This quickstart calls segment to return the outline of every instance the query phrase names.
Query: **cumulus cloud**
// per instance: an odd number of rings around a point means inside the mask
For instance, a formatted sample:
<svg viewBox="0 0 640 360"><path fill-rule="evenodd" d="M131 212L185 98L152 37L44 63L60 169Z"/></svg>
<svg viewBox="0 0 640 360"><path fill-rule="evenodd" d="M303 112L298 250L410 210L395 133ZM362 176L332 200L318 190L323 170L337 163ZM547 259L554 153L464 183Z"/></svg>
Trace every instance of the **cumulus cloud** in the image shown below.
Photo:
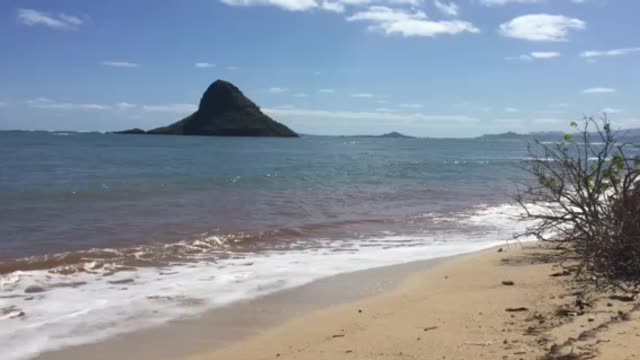
<svg viewBox="0 0 640 360"><path fill-rule="evenodd" d="M319 88L318 93L325 94L334 94L336 90L332 89L324 88L326 89L320 89Z"/></svg>
<svg viewBox="0 0 640 360"><path fill-rule="evenodd" d="M32 9L18 9L18 21L23 24L29 26L44 26L55 29L73 29L83 24L86 21L80 17L63 13L55 14L48 13Z"/></svg>
<svg viewBox="0 0 640 360"><path fill-rule="evenodd" d="M304 98L302 97L306 97L310 96L306 93L301 92L297 93L292 94L292 96L297 97Z"/></svg>
<svg viewBox="0 0 640 360"><path fill-rule="evenodd" d="M516 108L512 107L506 107L505 106L504 111L510 113L516 113L520 111Z"/></svg>
<svg viewBox="0 0 640 360"><path fill-rule="evenodd" d="M581 57L586 58L607 57L611 57L622 56L637 52L640 52L640 47L632 47L628 48L622 48L609 50L599 51L585 51L580 54Z"/></svg>
<svg viewBox="0 0 640 360"><path fill-rule="evenodd" d="M584 90L583 89L583 93L588 94L594 94L611 93L615 93L617 89L602 87L594 87L592 88L588 88Z"/></svg>
<svg viewBox="0 0 640 360"><path fill-rule="evenodd" d="M197 62L193 65L197 68L212 68L216 66L216 64L205 62Z"/></svg>
<svg viewBox="0 0 640 360"><path fill-rule="evenodd" d="M230 66L226 66L225 69L231 71L239 70L240 69L239 66L231 65Z"/></svg>
<svg viewBox="0 0 640 360"><path fill-rule="evenodd" d="M361 21L370 23L369 30L381 32L388 35L396 34L406 37L420 36L423 37L434 37L440 35L447 34L452 35L466 32L473 33L479 32L479 29L469 22L460 20L442 21L434 21L429 19L424 12L420 11L409 12L401 9L394 9L383 6L371 6L366 10L358 12L347 18L347 21Z"/></svg>
<svg viewBox="0 0 640 360"><path fill-rule="evenodd" d="M325 1L321 3L320 7L324 10L332 12L341 13L345 12L345 5L339 2L338 2Z"/></svg>
<svg viewBox="0 0 640 360"><path fill-rule="evenodd" d="M139 67L139 64L131 62L123 61L102 61L101 64L105 66L121 68L135 68Z"/></svg>
<svg viewBox="0 0 640 360"><path fill-rule="evenodd" d="M569 32L573 30L584 30L587 26L585 22L576 18L571 18L561 15L539 14L529 14L514 18L508 22L501 24L498 31L502 36L530 41L543 42L558 42L567 41Z"/></svg>
<svg viewBox="0 0 640 360"><path fill-rule="evenodd" d="M609 107L604 107L601 112L609 114L620 113L623 111L620 109Z"/></svg>
<svg viewBox="0 0 640 360"><path fill-rule="evenodd" d="M450 16L458 16L459 12L459 8L457 4L453 2L447 3L443 1L438 0L434 0L434 6L440 11L444 14Z"/></svg>

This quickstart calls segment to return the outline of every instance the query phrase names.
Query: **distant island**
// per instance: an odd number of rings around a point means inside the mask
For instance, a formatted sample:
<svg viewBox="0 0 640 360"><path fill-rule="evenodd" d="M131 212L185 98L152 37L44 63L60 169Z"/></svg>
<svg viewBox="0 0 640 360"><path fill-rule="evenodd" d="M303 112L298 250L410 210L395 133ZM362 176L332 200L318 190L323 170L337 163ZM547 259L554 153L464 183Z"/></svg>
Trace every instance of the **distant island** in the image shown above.
<svg viewBox="0 0 640 360"><path fill-rule="evenodd" d="M380 135L348 135L344 137L372 138L414 138L413 136L409 136L398 132L389 132L391 133L387 133Z"/></svg>
<svg viewBox="0 0 640 360"><path fill-rule="evenodd" d="M183 119L168 126L146 131L137 128L129 130L114 132L118 134L178 135L225 136L260 137L299 137L296 133L284 125L275 121L261 111L258 106L249 99L234 85L229 82L221 80L216 80L207 89L201 99L197 111Z"/></svg>
<svg viewBox="0 0 640 360"><path fill-rule="evenodd" d="M492 134L486 134L479 137L477 138L482 139L490 139L488 140L497 139L522 139L529 138L533 135L527 134L521 134L513 132L504 132L506 133Z"/></svg>

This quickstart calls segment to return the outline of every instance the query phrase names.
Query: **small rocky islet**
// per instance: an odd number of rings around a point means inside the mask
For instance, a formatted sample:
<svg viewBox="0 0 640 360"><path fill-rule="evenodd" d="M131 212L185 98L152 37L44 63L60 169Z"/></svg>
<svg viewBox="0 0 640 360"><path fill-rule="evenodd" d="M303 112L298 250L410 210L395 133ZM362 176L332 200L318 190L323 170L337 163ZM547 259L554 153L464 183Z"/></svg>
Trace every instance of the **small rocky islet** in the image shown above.
<svg viewBox="0 0 640 360"><path fill-rule="evenodd" d="M138 128L116 132L118 134L175 135L224 136L259 137L299 137L296 133L283 124L275 121L263 113L257 105L249 99L232 83L222 80L216 80L207 88L202 97L198 108L194 113L179 121L170 125L146 131Z"/></svg>

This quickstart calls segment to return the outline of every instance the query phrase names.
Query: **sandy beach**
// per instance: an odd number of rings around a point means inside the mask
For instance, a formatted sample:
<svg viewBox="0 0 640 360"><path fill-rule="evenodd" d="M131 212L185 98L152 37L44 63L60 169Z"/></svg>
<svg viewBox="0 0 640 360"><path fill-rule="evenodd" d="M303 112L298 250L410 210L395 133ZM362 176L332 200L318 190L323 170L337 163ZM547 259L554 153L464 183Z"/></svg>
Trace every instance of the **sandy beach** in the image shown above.
<svg viewBox="0 0 640 360"><path fill-rule="evenodd" d="M111 359L115 358L207 360L220 359L560 359L640 359L640 314L632 301L609 293L583 293L561 266L555 254L532 243L507 245L466 255L374 269L327 278L304 286L214 310L195 318L174 321L158 327L114 337L105 341L43 354L41 359Z"/></svg>
<svg viewBox="0 0 640 360"><path fill-rule="evenodd" d="M426 271L411 275L401 286L392 292L351 303L317 311L296 318L282 325L265 331L248 339L214 351L199 354L191 360L226 359L536 359L544 358L553 359L634 359L640 357L640 317L632 302L611 298L612 294L598 294L582 297L564 274L551 253L533 245L512 245L447 260Z"/></svg>

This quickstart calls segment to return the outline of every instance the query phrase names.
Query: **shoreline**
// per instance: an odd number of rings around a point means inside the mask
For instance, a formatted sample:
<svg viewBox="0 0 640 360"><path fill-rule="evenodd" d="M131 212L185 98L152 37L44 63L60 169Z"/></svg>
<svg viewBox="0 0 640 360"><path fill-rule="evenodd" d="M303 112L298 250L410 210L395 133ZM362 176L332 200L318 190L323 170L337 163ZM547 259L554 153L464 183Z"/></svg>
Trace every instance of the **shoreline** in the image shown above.
<svg viewBox="0 0 640 360"><path fill-rule="evenodd" d="M237 360L284 359L312 360L359 359L455 359L580 360L585 359L628 360L640 358L640 302L614 293L598 291L580 286L560 263L563 259L555 252L535 242L511 244L456 257L438 263L427 270L408 274L402 283L394 290L354 302L324 309L297 317L281 325L267 329L254 337L219 349L201 353L187 359L192 360L233 359Z"/></svg>
<svg viewBox="0 0 640 360"><path fill-rule="evenodd" d="M402 285L410 275L430 270L433 266L457 258L499 247L495 245L488 248L452 255L343 273L321 278L300 286L280 290L255 298L238 301L181 319L170 320L165 323L112 336L96 342L71 346L42 353L35 358L46 360L81 359L90 358L95 360L133 357L139 360L150 360L184 358L226 347L252 338L263 331L280 326L296 318L334 307L353 303L392 292Z"/></svg>
<svg viewBox="0 0 640 360"><path fill-rule="evenodd" d="M337 275L302 286L216 309L196 318L170 322L162 326L115 337L99 343L84 345L44 354L40 359L111 359L115 358L208 360L229 359L239 360L282 359L314 360L355 359L497 359L599 359L612 360L640 358L640 303L612 298L612 293L594 292L585 293L560 266L556 254L534 242L505 244L470 253Z"/></svg>

